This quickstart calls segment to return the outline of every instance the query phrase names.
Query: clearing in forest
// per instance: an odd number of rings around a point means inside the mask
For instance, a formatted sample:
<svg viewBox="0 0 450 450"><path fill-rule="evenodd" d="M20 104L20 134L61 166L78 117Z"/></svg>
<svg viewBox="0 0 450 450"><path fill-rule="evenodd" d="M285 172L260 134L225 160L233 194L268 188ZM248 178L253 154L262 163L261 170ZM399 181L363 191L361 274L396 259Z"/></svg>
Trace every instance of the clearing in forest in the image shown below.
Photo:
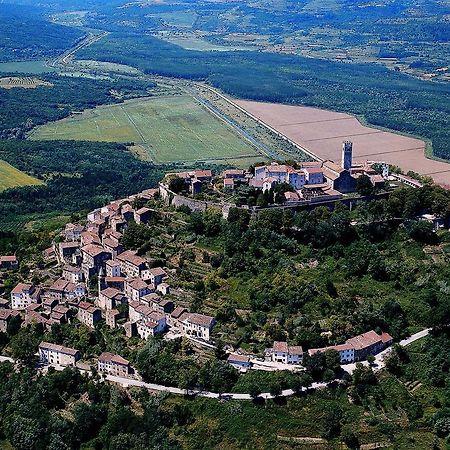
<svg viewBox="0 0 450 450"><path fill-rule="evenodd" d="M113 105L104 105L75 116L38 127L30 137L34 140L78 140L116 142L137 145L147 151L150 159L158 163L189 161L207 161L216 160L224 162L256 157L260 155L254 146L240 135L237 131L206 109L188 95L136 99Z"/></svg>
<svg viewBox="0 0 450 450"><path fill-rule="evenodd" d="M52 85L51 83L32 77L5 77L0 79L0 88L7 89L19 88L30 89L34 89L40 86L44 86L51 87Z"/></svg>
<svg viewBox="0 0 450 450"><path fill-rule="evenodd" d="M43 182L20 171L4 161L0 160L0 192L9 188L24 186L35 185L39 185L43 184Z"/></svg>

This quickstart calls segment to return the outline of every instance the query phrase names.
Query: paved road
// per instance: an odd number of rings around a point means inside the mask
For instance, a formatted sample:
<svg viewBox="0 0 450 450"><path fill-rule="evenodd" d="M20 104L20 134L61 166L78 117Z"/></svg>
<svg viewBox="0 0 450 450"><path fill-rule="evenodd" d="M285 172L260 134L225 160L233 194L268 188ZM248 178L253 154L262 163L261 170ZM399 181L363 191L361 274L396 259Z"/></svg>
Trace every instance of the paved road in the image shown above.
<svg viewBox="0 0 450 450"><path fill-rule="evenodd" d="M107 375L106 380L119 384L125 387L135 386L145 388L157 392L167 392L178 395L183 395L187 394L186 390L178 388L159 385L157 384L147 383L137 380ZM249 394L233 393L224 393L220 395L217 393L206 391L202 391L194 389L190 389L188 392L191 395L209 398L218 399L247 400L251 400L252 398ZM315 389L322 389L326 387L327 383L322 382L320 383L313 383L310 388ZM295 392L291 389L283 390L280 396L285 397L294 395ZM274 398L274 396L269 393L262 393L259 397L266 399ZM306 387L301 390L306 391Z"/></svg>
<svg viewBox="0 0 450 450"><path fill-rule="evenodd" d="M251 400L252 398L249 394L227 393L220 394L212 392L193 389L188 391L179 388L143 382L139 380L107 375L104 379L126 387L134 386L151 390L157 392L166 392L178 395L184 395L188 393L192 395L216 399L245 400ZM428 335L431 329L425 329L401 341L399 344L404 347ZM374 371L380 370L385 366L384 357L391 351L391 347L376 355L373 367ZM321 389L326 388L328 384L324 382L314 383L310 387L310 389ZM351 374L356 367L355 363L341 366L344 370ZM287 397L296 394L292 389L282 390L281 397ZM262 393L260 397L266 399L271 399L275 397L269 393ZM8 361L15 362L12 358L0 356L0 362ZM63 370L63 367L56 367L56 370ZM366 361L362 364L369 365ZM302 391L306 391L306 388L302 388ZM333 382L340 381L335 379ZM45 371L46 367L41 370Z"/></svg>

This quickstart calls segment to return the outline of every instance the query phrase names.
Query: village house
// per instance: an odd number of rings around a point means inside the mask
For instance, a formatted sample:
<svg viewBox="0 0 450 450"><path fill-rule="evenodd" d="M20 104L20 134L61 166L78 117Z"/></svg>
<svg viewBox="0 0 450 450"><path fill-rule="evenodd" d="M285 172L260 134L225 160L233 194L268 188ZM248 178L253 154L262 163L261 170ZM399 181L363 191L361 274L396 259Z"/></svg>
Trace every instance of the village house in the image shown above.
<svg viewBox="0 0 450 450"><path fill-rule="evenodd" d="M5 270L15 270L17 269L19 265L17 257L13 255L7 255L5 256L0 256L0 269Z"/></svg>
<svg viewBox="0 0 450 450"><path fill-rule="evenodd" d="M0 309L5 309L9 308L9 301L7 299L1 298L0 299Z"/></svg>
<svg viewBox="0 0 450 450"><path fill-rule="evenodd" d="M107 352L103 352L98 358L98 372L119 377L128 377L130 373L130 365L128 361L120 356Z"/></svg>
<svg viewBox="0 0 450 450"><path fill-rule="evenodd" d="M60 278L53 283L50 287L46 289L46 295L51 298L57 299L58 301L67 300L72 300L76 298L80 298L86 295L86 289L84 285L80 283L76 284L73 283L64 279Z"/></svg>
<svg viewBox="0 0 450 450"><path fill-rule="evenodd" d="M19 283L11 292L11 308L17 310L24 310L28 306L33 303L38 303L40 300L41 292L41 288L36 288L33 284Z"/></svg>
<svg viewBox="0 0 450 450"><path fill-rule="evenodd" d="M69 318L69 308L66 307L62 305L57 305L51 310L50 317L50 318L56 321L60 324L63 323L67 323Z"/></svg>
<svg viewBox="0 0 450 450"><path fill-rule="evenodd" d="M78 267L70 265L64 265L63 270L63 278L68 281L75 284L81 283L83 280L83 273L80 267Z"/></svg>
<svg viewBox="0 0 450 450"><path fill-rule="evenodd" d="M57 247L56 251L60 260L63 261L67 258L68 259L70 259L75 252L80 248L80 243L78 242L61 242Z"/></svg>
<svg viewBox="0 0 450 450"><path fill-rule="evenodd" d="M341 363L352 363L356 361L361 361L367 358L368 355L375 355L391 345L393 340L389 334L384 332L379 335L373 330L370 331L349 339L343 344L322 348L310 349L308 352L310 356L314 355L315 353L322 352L329 350L334 350L339 352Z"/></svg>
<svg viewBox="0 0 450 450"><path fill-rule="evenodd" d="M150 220L153 214L154 214L154 210L144 207L134 212L134 219L137 224L147 224Z"/></svg>
<svg viewBox="0 0 450 450"><path fill-rule="evenodd" d="M266 357L272 361L287 364L301 364L303 361L303 350L301 346L288 346L287 342L275 341L273 345L272 349L268 349L266 353Z"/></svg>
<svg viewBox="0 0 450 450"><path fill-rule="evenodd" d="M126 279L125 277L110 277L106 276L104 279L104 284L105 288L108 287L114 288L122 292L124 292Z"/></svg>
<svg viewBox="0 0 450 450"><path fill-rule="evenodd" d="M80 240L81 246L84 246L92 244L95 245L101 245L101 240L98 234L95 233L90 231L86 231L81 234L81 238Z"/></svg>
<svg viewBox="0 0 450 450"><path fill-rule="evenodd" d="M180 321L183 316L187 313L187 309L183 307L179 306L178 306L168 315L167 320L167 322L170 327L181 327L181 323Z"/></svg>
<svg viewBox="0 0 450 450"><path fill-rule="evenodd" d="M148 294L154 292L154 286L150 286L144 281L140 278L134 278L132 279L127 279L125 283L125 292L130 301L139 301L143 297Z"/></svg>
<svg viewBox="0 0 450 450"><path fill-rule="evenodd" d="M126 303L127 299L125 295L120 291L114 288L107 288L100 291L98 297L97 303L98 307L104 310L110 310L114 309L120 305Z"/></svg>
<svg viewBox="0 0 450 450"><path fill-rule="evenodd" d="M86 302L80 302L78 306L78 310L77 317L79 321L91 328L94 328L96 323L101 320L101 310L96 307L90 303Z"/></svg>
<svg viewBox="0 0 450 450"><path fill-rule="evenodd" d="M98 273L108 259L109 261L112 257L111 252L107 251L102 247L94 244L89 244L81 248L82 260L82 269L85 279L88 280L94 275Z"/></svg>
<svg viewBox="0 0 450 450"><path fill-rule="evenodd" d="M105 250L109 251L112 255L113 259L114 258L123 251L123 246L115 240L110 238L104 238L102 244Z"/></svg>
<svg viewBox="0 0 450 450"><path fill-rule="evenodd" d="M157 287L157 291L164 295L164 296L169 294L170 292L170 288L169 284L165 283L160 283Z"/></svg>
<svg viewBox="0 0 450 450"><path fill-rule="evenodd" d="M166 318L164 314L161 314L155 311L151 311L143 320L139 320L136 324L137 328L137 332L141 339L147 340L149 336L154 336L164 332L167 326L166 322Z"/></svg>
<svg viewBox="0 0 450 450"><path fill-rule="evenodd" d="M143 271L146 267L146 260L140 256L136 255L136 252L130 251L126 251L118 255L116 258L120 265L120 269L122 274L129 278L137 278L141 275L141 271Z"/></svg>
<svg viewBox="0 0 450 450"><path fill-rule="evenodd" d="M105 319L106 323L109 327L113 329L117 327L117 322L120 316L120 312L116 309L110 309L112 310L107 310L105 314Z"/></svg>
<svg viewBox="0 0 450 450"><path fill-rule="evenodd" d="M157 288L159 284L161 284L166 277L167 277L167 272L166 274L165 270L160 267L155 267L157 268L151 268L147 270L144 271L143 276L144 281L145 279L150 280L153 285Z"/></svg>
<svg viewBox="0 0 450 450"><path fill-rule="evenodd" d="M62 234L63 234L65 240L68 241L79 241L84 230L84 226L78 224L74 224L70 223L66 224L65 228Z"/></svg>
<svg viewBox="0 0 450 450"><path fill-rule="evenodd" d="M10 309L0 309L0 332L3 333L7 333L9 322L15 317L20 317L20 315L19 311L14 310Z"/></svg>
<svg viewBox="0 0 450 450"><path fill-rule="evenodd" d="M79 350L74 349L51 343L45 342L44 341L39 344L39 358L41 363L46 364L60 366L75 366L76 363L81 357Z"/></svg>
<svg viewBox="0 0 450 450"><path fill-rule="evenodd" d="M237 369L243 372L252 367L252 364L249 356L245 355L234 354L230 354L227 359L228 363Z"/></svg>
<svg viewBox="0 0 450 450"><path fill-rule="evenodd" d="M54 307L56 307L59 303L58 299L53 297L48 296L45 292L41 299L41 304L44 311L45 312L50 313Z"/></svg>
<svg viewBox="0 0 450 450"><path fill-rule="evenodd" d="M179 320L181 324L182 333L187 336L195 337L200 338L209 342L210 334L215 323L215 318L206 315L195 313L185 313Z"/></svg>
<svg viewBox="0 0 450 450"><path fill-rule="evenodd" d="M119 261L115 260L107 260L105 264L106 272L106 276L111 277L120 277L121 275L121 266Z"/></svg>
<svg viewBox="0 0 450 450"><path fill-rule="evenodd" d="M374 355L382 351L392 343L393 339L389 334L384 332L379 335L373 330L354 337L347 340L346 343L350 345L354 348L355 352L355 360L358 361L364 360L369 354Z"/></svg>
<svg viewBox="0 0 450 450"><path fill-rule="evenodd" d="M324 352L332 350L338 352L339 354L341 364L353 363L355 360L355 353L354 349L351 345L347 344L340 344L338 345L321 348L312 349L308 350L308 356L312 356L317 353Z"/></svg>

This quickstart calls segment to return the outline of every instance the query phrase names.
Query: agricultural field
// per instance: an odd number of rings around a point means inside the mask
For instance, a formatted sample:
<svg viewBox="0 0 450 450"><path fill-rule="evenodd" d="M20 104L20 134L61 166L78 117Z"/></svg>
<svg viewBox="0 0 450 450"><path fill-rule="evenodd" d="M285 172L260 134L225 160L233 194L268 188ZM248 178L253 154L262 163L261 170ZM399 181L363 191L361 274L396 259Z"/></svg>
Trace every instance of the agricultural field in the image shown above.
<svg viewBox="0 0 450 450"><path fill-rule="evenodd" d="M420 174L430 176L438 183L448 184L450 180L450 163L428 159L425 155L426 143L419 139L365 126L355 117L348 114L307 107L237 100L236 103L250 113L295 142L324 160L329 159L337 162L341 160L341 148L343 140L349 140L353 142L354 160L359 161L373 160L382 161L401 167L405 172L410 170Z"/></svg>
<svg viewBox="0 0 450 450"><path fill-rule="evenodd" d="M4 161L0 160L0 192L7 189L21 186L38 185L43 184L43 182L20 171Z"/></svg>
<svg viewBox="0 0 450 450"><path fill-rule="evenodd" d="M7 89L19 88L26 89L34 89L41 86L51 87L52 85L51 83L32 77L5 77L0 79L0 88Z"/></svg>
<svg viewBox="0 0 450 450"><path fill-rule="evenodd" d="M100 106L95 109L86 111L82 114L41 126L29 137L34 140L76 140L131 143L145 149L153 161L159 163L204 160L223 160L259 156L257 150L231 128L198 104L192 97L183 95L141 99L128 101L117 105Z"/></svg>
<svg viewBox="0 0 450 450"><path fill-rule="evenodd" d="M45 60L37 60L35 61L22 61L4 62L0 63L0 73L15 73L40 74L44 73L55 72L57 69L47 66Z"/></svg>

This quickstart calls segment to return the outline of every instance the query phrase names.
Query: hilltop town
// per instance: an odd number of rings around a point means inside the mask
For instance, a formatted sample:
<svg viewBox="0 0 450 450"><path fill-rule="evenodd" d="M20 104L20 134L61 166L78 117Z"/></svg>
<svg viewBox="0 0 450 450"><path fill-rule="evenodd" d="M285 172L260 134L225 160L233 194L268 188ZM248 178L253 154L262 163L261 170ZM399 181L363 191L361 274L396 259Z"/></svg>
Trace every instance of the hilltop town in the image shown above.
<svg viewBox="0 0 450 450"><path fill-rule="evenodd" d="M147 256L141 250L125 248L123 238L130 226L150 231L150 227L168 213L167 207L186 208L190 211L216 210L227 220L232 208L240 208L235 204L197 199L206 191L222 194L246 187L266 196L268 209L272 204L292 208L345 201L345 195L354 192L363 179L371 190L365 193L387 192L391 180L418 188L423 185L407 177L390 177L387 166L369 163L353 164L351 142L343 142L341 166L330 161L295 164L279 164L259 165L249 171L229 169L216 176L207 169L167 173L157 189L148 189L126 198L115 200L88 213L84 221L68 223L49 249L44 250L43 257L51 269L51 275L44 284L21 282L14 286L10 293L10 298L0 300L0 331L7 333L11 321L20 322L22 327L36 324L51 333L55 325L85 326L93 330L103 323L112 330L119 330L129 339L136 337L144 341L159 336L169 341L182 337L192 342L199 348L214 349L221 340L216 339L214 329L217 321L213 310L190 312L189 305L193 302L194 292L183 288L177 276L180 263L167 266L160 259ZM388 348L394 340L385 330L376 331L368 329L362 333L351 337L342 343L305 349L300 346L277 340L259 356L229 345L225 348L229 364L243 372L251 369L268 370L303 370L304 354L311 358L321 353L335 352L342 367L371 358ZM44 365L89 367L82 363L83 355L79 350L43 341L39 347L39 359ZM97 368L99 372L125 377L138 376L128 361L121 356L106 352L98 356ZM15 255L0 258L1 269L16 270L20 264ZM444 226L444 219L425 213L419 219L430 223L435 230ZM249 205L242 205L243 212L249 210ZM381 176L375 168L383 170Z"/></svg>

